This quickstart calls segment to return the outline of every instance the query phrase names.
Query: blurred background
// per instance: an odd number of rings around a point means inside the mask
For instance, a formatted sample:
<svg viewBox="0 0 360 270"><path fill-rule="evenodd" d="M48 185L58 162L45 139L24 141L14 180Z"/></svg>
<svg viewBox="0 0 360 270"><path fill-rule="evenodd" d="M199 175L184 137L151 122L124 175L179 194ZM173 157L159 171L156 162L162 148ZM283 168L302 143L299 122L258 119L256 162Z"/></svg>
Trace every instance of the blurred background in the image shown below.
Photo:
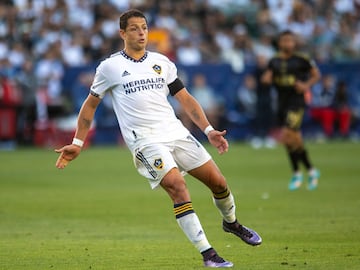
<svg viewBox="0 0 360 270"><path fill-rule="evenodd" d="M150 27L148 49L161 52L177 64L180 78L184 81L188 89L200 102L214 126L219 129L228 129L228 139L249 142L254 148L275 147L278 136L275 117L276 94L274 90L260 84L259 79L269 60L276 51L276 37L281 30L290 29L298 35L299 49L309 53L316 61L322 71L322 79L306 97L308 108L304 118L303 132L306 138L321 142L340 139L358 142L360 134L360 0L172 0L2 0L0 4L0 150L11 150L23 145L50 147L70 142L76 126L76 116L84 99L88 94L95 70L100 61L122 48L123 44L118 35L118 18L121 13L130 8L137 8L146 13ZM87 144L122 144L122 138L109 100L106 96L96 114L96 119L89 135ZM201 132L191 124L174 100L170 99L178 116L198 138L203 139Z"/></svg>

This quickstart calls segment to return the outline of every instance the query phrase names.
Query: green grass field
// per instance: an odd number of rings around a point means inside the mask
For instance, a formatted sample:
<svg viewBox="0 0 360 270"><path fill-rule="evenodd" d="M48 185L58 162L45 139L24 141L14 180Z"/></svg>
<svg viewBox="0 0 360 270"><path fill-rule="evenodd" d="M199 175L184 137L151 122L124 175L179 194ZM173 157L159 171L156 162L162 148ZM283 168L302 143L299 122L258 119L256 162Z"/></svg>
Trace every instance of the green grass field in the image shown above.
<svg viewBox="0 0 360 270"><path fill-rule="evenodd" d="M188 241L178 227L172 212L172 203L161 189L151 191L146 180L140 177L133 167L129 151L123 148L113 147L109 148L91 148L83 152L81 157L62 171L55 169L54 164L57 155L50 150L22 149L12 152L0 152L0 269L187 269L202 269L201 257ZM322 172L322 177L318 191L309 192L304 188L295 192L289 192L286 187L289 174L287 159L281 147L274 150L254 150L245 145L233 144L229 153L220 157L210 148L212 154L226 176L236 198L238 218L245 224L257 230L263 237L263 245L251 248L235 237L222 232L220 216L212 203L210 191L189 176L187 180L194 206L210 241L220 254L235 264L234 269L360 269L360 144L342 143L308 144L313 159Z"/></svg>

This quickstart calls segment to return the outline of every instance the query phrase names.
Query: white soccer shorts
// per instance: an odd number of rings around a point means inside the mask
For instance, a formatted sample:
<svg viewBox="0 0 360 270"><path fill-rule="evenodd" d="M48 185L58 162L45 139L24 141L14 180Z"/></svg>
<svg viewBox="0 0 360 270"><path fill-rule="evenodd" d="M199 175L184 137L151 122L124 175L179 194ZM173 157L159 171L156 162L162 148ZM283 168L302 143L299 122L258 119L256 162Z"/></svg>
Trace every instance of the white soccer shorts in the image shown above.
<svg viewBox="0 0 360 270"><path fill-rule="evenodd" d="M156 188L160 183L164 176L173 168L178 168L184 176L190 170L200 167L211 159L210 155L204 147L190 134L185 138L170 142L150 144L136 150L134 154L134 164L140 174L148 179L152 189Z"/></svg>

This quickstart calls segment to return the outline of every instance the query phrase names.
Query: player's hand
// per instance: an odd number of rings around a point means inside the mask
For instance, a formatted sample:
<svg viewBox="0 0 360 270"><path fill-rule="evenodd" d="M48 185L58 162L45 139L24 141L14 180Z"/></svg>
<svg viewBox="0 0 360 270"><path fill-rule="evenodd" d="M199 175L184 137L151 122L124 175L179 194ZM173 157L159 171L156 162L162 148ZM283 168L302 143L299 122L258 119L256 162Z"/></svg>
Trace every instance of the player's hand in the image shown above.
<svg viewBox="0 0 360 270"><path fill-rule="evenodd" d="M215 130L209 132L208 137L209 142L215 147L217 148L219 154L222 154L228 151L228 147L229 147L227 140L223 137L226 135L227 131L225 130L221 131Z"/></svg>
<svg viewBox="0 0 360 270"><path fill-rule="evenodd" d="M305 82L304 82L297 80L295 83L295 88L297 92L297 93L301 94L304 93L310 89L309 85Z"/></svg>
<svg viewBox="0 0 360 270"><path fill-rule="evenodd" d="M55 149L55 152L60 154L55 164L58 169L63 169L67 166L69 162L73 160L79 155L81 151L81 147L72 144L70 145L66 145L59 149Z"/></svg>

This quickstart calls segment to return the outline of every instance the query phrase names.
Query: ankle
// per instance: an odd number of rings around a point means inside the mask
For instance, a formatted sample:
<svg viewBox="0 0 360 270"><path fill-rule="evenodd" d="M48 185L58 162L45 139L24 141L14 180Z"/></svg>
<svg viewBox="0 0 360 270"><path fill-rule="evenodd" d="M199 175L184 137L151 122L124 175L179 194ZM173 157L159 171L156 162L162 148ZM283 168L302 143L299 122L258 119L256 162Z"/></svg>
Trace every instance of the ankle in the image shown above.
<svg viewBox="0 0 360 270"><path fill-rule="evenodd" d="M204 261L207 260L208 260L217 254L217 253L214 248L212 248L212 247L202 252L201 251L201 255L203 256Z"/></svg>
<svg viewBox="0 0 360 270"><path fill-rule="evenodd" d="M228 221L224 219L224 221L223 219L224 223L226 223L228 225L234 225L238 223L237 219L234 219L236 220L232 222L228 222Z"/></svg>

